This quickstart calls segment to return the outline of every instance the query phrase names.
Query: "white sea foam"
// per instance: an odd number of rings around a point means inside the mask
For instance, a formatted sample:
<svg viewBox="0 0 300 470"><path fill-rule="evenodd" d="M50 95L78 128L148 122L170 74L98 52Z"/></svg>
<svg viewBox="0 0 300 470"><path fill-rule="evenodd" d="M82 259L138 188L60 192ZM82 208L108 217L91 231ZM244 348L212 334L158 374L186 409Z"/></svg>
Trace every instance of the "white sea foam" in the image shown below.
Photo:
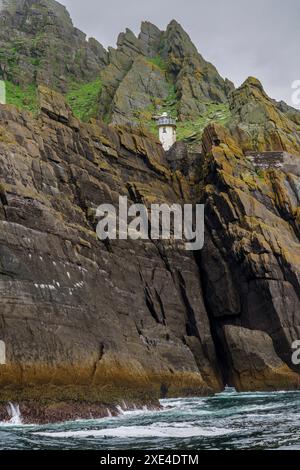
<svg viewBox="0 0 300 470"><path fill-rule="evenodd" d="M23 427L30 441L43 445L45 437L52 440L52 446L62 448L68 448L69 444L75 448L85 448L87 444L93 448L107 448L107 443L111 442L114 447L120 439L124 448L130 448L137 443L146 445L158 442L163 448L176 448L176 439L179 443L184 439L188 439L189 447L197 449L206 448L218 449L229 446L236 449L267 448L297 449L300 441L298 430L299 418L300 392L291 392L291 400L284 393L258 393L238 394L227 389L223 394L212 397L188 399L162 400L162 410L126 410L126 403L123 403L119 410L123 414L116 417L108 417L101 420L87 420L80 422L61 423L60 425ZM9 427L18 426L13 419L10 423L0 423L0 427L5 426L5 433ZM17 417L18 413L15 405L13 415ZM204 440L203 447L200 440Z"/></svg>
<svg viewBox="0 0 300 470"><path fill-rule="evenodd" d="M215 437L235 433L236 431L232 429L218 428L214 427L208 428L187 426L183 423L183 427L177 426L162 426L158 425L146 426L134 426L130 427L126 426L115 428L96 430L72 431L46 433L48 432L34 433L37 435L45 437L60 438L102 438L109 437L126 439L127 438L180 438L203 437Z"/></svg>
<svg viewBox="0 0 300 470"><path fill-rule="evenodd" d="M19 406L18 404L9 403L7 407L7 411L9 416L10 416L10 421L0 422L0 426L2 427L9 426L21 426L22 424L22 419L20 411Z"/></svg>
<svg viewBox="0 0 300 470"><path fill-rule="evenodd" d="M255 405L247 406L243 407L241 406L239 411L245 413L251 412L252 410L255 412L260 411L264 412L264 411L268 412L271 410L278 410L290 408L291 404L289 403L286 404L280 403L276 404L271 404Z"/></svg>
<svg viewBox="0 0 300 470"><path fill-rule="evenodd" d="M121 406L119 406L118 404L117 409L120 415L124 415L124 411Z"/></svg>

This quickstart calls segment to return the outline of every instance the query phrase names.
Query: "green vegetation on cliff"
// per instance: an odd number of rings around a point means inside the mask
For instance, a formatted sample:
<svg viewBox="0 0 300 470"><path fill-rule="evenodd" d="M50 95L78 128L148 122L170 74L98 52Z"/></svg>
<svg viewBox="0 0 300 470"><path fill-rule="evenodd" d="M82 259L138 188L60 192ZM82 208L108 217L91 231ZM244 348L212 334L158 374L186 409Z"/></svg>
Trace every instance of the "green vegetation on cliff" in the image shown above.
<svg viewBox="0 0 300 470"><path fill-rule="evenodd" d="M66 99L76 117L83 121L87 121L89 118L97 116L98 106L98 98L101 91L101 81L98 79L88 83L71 83L70 86L69 91L66 96ZM9 81L6 81L6 99L7 103L15 106L19 109L28 111L34 114L37 114L38 108L37 87L33 84L25 86L16 85Z"/></svg>
<svg viewBox="0 0 300 470"><path fill-rule="evenodd" d="M157 56L153 58L147 58L147 61L151 63L156 66L163 71L166 71L167 69L167 65L165 61L159 56Z"/></svg>
<svg viewBox="0 0 300 470"><path fill-rule="evenodd" d="M37 89L35 85L30 85L22 87L18 85L13 84L12 82L6 81L6 98L7 104L11 104L15 106L20 109L26 110L35 114L38 108Z"/></svg>
<svg viewBox="0 0 300 470"><path fill-rule="evenodd" d="M50 88L65 94L67 90L67 83L74 81L81 83L87 83L96 79L103 68L107 63L107 51L94 39L87 40L86 35L75 28L69 14L64 6L54 0L32 0L28 1L20 0L6 0L1 2L0 15L0 79L7 80L17 85L25 87L29 84L45 84Z"/></svg>
<svg viewBox="0 0 300 470"><path fill-rule="evenodd" d="M207 125L211 123L218 123L224 125L229 121L231 115L228 104L223 104L209 103L204 107L206 107L205 112L201 114L198 119L191 121L178 122L177 131L177 137L179 141L196 142L200 141L204 130Z"/></svg>
<svg viewBox="0 0 300 470"><path fill-rule="evenodd" d="M37 101L36 90L38 85L44 85L64 95L74 114L80 121L87 121L92 117L100 118L107 123L124 124L140 124L146 127L157 137L157 127L153 116L166 112L178 119L177 140L186 142L190 148L197 147L206 125L213 122L226 125L245 151L284 150L299 156L300 128L300 112L282 102L278 103L267 96L262 85L257 79L250 77L236 91L233 83L221 77L215 67L202 57L183 28L173 19L164 32L149 22L142 22L139 37L128 29L120 35L116 48L108 51L93 38L88 38L74 26L66 8L54 0L33 0L27 3L22 0L7 1L0 12L0 79L5 80L7 87L7 102L30 112L37 113Z"/></svg>
<svg viewBox="0 0 300 470"><path fill-rule="evenodd" d="M71 83L69 91L66 97L67 101L71 108L75 116L79 119L83 121L87 121L90 117L96 117L98 109L98 101L102 86L100 78L91 82L87 83Z"/></svg>
<svg viewBox="0 0 300 470"><path fill-rule="evenodd" d="M217 123L225 126L230 121L231 115L228 103L220 104L212 103L208 103L204 105L206 110L196 119L194 120L177 121L177 141L185 141L190 147L200 142L205 128L209 123ZM137 120L150 130L150 132L157 136L157 123L151 118L158 113L156 108L153 106L140 112ZM159 113L167 112L174 118L178 117L176 94L175 88L171 86L169 95L166 101L160 106Z"/></svg>

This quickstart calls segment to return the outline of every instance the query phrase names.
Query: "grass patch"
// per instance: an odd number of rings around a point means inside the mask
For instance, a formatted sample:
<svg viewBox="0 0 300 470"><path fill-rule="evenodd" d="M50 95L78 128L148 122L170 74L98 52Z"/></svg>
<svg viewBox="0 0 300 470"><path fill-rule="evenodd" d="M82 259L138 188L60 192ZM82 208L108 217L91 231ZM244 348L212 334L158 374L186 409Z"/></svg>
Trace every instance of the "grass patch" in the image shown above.
<svg viewBox="0 0 300 470"><path fill-rule="evenodd" d="M231 116L228 104L223 104L207 103L205 112L200 115L197 119L190 121L177 121L177 140L186 142L191 150L201 141L204 129L205 129L209 123L215 122L222 125L226 125ZM149 130L153 134L158 137L157 123L151 119L153 115L157 114L157 110L154 106L140 113L139 119ZM178 114L177 109L178 104L176 100L176 92L174 86L170 90L170 94L166 101L162 105L159 113L166 112L174 118L176 118Z"/></svg>
<svg viewBox="0 0 300 470"><path fill-rule="evenodd" d="M99 97L102 89L102 84L100 78L91 82L85 84L72 82L70 86L69 91L66 96L66 99L72 110L75 116L79 119L83 121L88 121L92 117L97 117Z"/></svg>
<svg viewBox="0 0 300 470"><path fill-rule="evenodd" d="M223 104L207 103L205 111L198 119L191 121L178 122L177 131L177 141L184 141L192 146L196 143L200 142L204 130L210 123L214 122L222 125L226 125L229 120L231 115L228 104Z"/></svg>
<svg viewBox="0 0 300 470"><path fill-rule="evenodd" d="M75 116L82 121L87 121L92 117L96 117L98 109L97 108L100 94L102 87L101 81L98 79L94 81L85 84L79 83L72 83L66 96L66 100L70 106ZM38 109L38 105L37 86L34 84L26 86L22 86L16 85L9 81L6 81L6 103L14 105L19 109L25 110L37 115Z"/></svg>
<svg viewBox="0 0 300 470"><path fill-rule="evenodd" d="M177 93L174 85L170 83L169 88L169 93L164 103L163 103L161 111L163 112L167 112L172 118L176 119L178 115L178 106Z"/></svg>
<svg viewBox="0 0 300 470"><path fill-rule="evenodd" d="M165 61L159 56L157 56L153 58L147 58L147 61L152 64L159 68L161 70L165 72L166 70L167 72L167 65Z"/></svg>
<svg viewBox="0 0 300 470"><path fill-rule="evenodd" d="M37 89L34 84L22 87L18 85L16 85L11 82L5 80L6 90L6 100L7 104L10 104L15 106L19 109L25 110L30 112L36 114L38 109L38 104Z"/></svg>
<svg viewBox="0 0 300 470"><path fill-rule="evenodd" d="M177 121L177 140L186 142L191 150L201 141L204 129L211 123L215 122L225 126L229 122L231 115L228 104L221 103L221 104L209 102L205 104L205 111L195 120ZM146 108L140 110L136 110L135 115L135 122L140 123L146 127L154 135L158 137L157 123L152 117L166 112L174 119L178 118L178 107L179 103L176 88L173 83L169 80L169 93L165 100L157 99L154 98L152 104ZM148 60L161 68L165 65L163 61L159 56Z"/></svg>
<svg viewBox="0 0 300 470"><path fill-rule="evenodd" d="M156 121L152 117L166 112L176 120L178 113L178 104L176 90L173 84L169 83L169 91L168 95L165 100L158 98L153 98L153 104L142 110L138 110L134 113L135 115L135 121L147 127L150 132L158 137L157 125Z"/></svg>

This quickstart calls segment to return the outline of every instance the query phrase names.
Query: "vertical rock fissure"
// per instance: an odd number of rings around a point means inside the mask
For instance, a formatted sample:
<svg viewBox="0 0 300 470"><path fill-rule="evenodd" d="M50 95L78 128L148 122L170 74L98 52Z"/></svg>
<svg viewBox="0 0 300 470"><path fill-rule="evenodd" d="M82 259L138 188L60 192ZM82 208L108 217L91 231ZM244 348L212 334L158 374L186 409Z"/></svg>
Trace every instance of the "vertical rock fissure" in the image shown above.
<svg viewBox="0 0 300 470"><path fill-rule="evenodd" d="M179 285L182 301L185 307L186 313L187 314L186 329L187 336L194 336L200 339L199 331L198 330L195 315L195 313L190 303L186 290L186 286L185 281L180 271L177 271L177 273Z"/></svg>
<svg viewBox="0 0 300 470"><path fill-rule="evenodd" d="M207 298L206 294L208 287L207 285L205 271L204 272L201 256L201 252L196 252L194 255L197 266L199 271L199 281L202 288L204 305L206 310L210 327L210 331L211 335L214 345L216 353L217 363L221 376L224 386L229 385L229 371L230 367L224 345L220 337L220 329L216 321L213 313Z"/></svg>

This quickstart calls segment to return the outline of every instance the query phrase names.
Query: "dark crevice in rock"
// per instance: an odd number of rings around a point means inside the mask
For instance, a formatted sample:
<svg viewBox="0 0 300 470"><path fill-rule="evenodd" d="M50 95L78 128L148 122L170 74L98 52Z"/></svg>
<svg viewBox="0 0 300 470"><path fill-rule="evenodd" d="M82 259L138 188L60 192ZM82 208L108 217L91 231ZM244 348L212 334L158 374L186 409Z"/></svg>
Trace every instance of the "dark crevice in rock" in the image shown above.
<svg viewBox="0 0 300 470"><path fill-rule="evenodd" d="M96 360L95 361L92 374L91 382L92 384L96 375L98 366L104 355L105 351L105 347L103 343L102 342L99 346L98 356Z"/></svg>
<svg viewBox="0 0 300 470"><path fill-rule="evenodd" d="M209 303L206 295L207 289L211 289L212 287L208 285L206 273L203 267L201 255L201 252L196 252L194 255L196 263L198 267L199 273L199 277L201 282L203 295L203 300L206 310L208 317L210 327L210 331L211 335L214 345L216 354L217 362L218 367L220 372L224 387L229 384L229 366L227 358L227 354L224 346L224 342L222 338L222 334L221 329L217 321Z"/></svg>
<svg viewBox="0 0 300 470"><path fill-rule="evenodd" d="M160 393L161 399L164 399L168 397L169 387L170 386L164 383L162 384L161 385Z"/></svg>
<svg viewBox="0 0 300 470"><path fill-rule="evenodd" d="M166 325L166 315L162 299L161 298L161 297L157 291L157 289L155 289L156 298L158 303L160 307L161 313L163 320L163 324Z"/></svg>
<svg viewBox="0 0 300 470"><path fill-rule="evenodd" d="M150 292L149 287L145 287L145 301L148 309L151 315L157 323L166 325L165 324L165 318L161 319L161 317L158 313L155 307L155 305L152 296Z"/></svg>
<svg viewBox="0 0 300 470"><path fill-rule="evenodd" d="M195 313L193 309L189 300L189 298L186 291L186 284L184 279L180 271L177 271L179 286L183 303L184 304L187 316L186 329L187 336L191 337L192 336L196 337L200 339L199 333L195 316Z"/></svg>
<svg viewBox="0 0 300 470"><path fill-rule="evenodd" d="M7 198L6 195L5 190L1 185L0 183L0 199L3 206L7 206L8 204Z"/></svg>

